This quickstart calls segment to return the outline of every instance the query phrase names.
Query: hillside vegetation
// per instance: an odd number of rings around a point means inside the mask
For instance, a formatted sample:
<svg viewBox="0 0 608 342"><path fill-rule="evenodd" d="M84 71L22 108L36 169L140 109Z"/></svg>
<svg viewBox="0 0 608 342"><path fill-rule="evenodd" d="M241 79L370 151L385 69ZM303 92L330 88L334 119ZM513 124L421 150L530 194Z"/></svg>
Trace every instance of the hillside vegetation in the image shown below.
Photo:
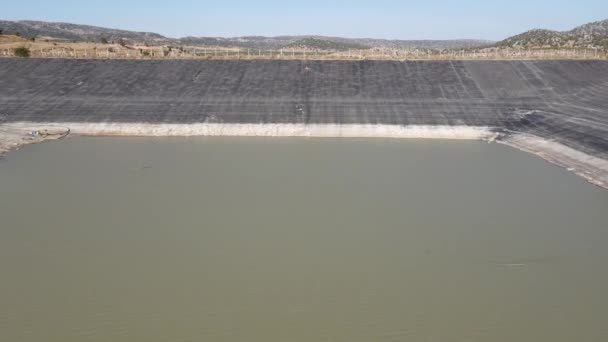
<svg viewBox="0 0 608 342"><path fill-rule="evenodd" d="M345 51L351 49L368 49L372 47L361 44L344 42L339 42L325 39L313 38L306 38L294 42L286 46L288 48L306 49L315 50L324 50Z"/></svg>
<svg viewBox="0 0 608 342"><path fill-rule="evenodd" d="M542 48L575 48L608 49L608 20L604 20L583 25L568 31L563 32L550 30L536 29L508 38L495 44L495 46L505 48L507 47L512 48L535 49Z"/></svg>
<svg viewBox="0 0 608 342"><path fill-rule="evenodd" d="M109 42L123 40L131 44L162 45L183 45L207 47L239 48L269 50L276 50L300 44L304 46L310 45L319 50L326 46L330 49L354 48L355 49L372 47L377 48L403 49L410 48L438 49L455 48L468 48L493 43L489 41L468 39L456 40L401 40L331 37L309 35L299 36L280 36L272 37L254 36L232 37L193 37L169 38L156 33L144 32L137 32L84 25L35 21L0 21L0 28L6 35L19 33L23 37L36 37L47 40L60 41L89 42L100 42L103 38ZM320 42L316 40L327 41L327 43Z"/></svg>
<svg viewBox="0 0 608 342"><path fill-rule="evenodd" d="M91 56L112 58L120 56L125 58L140 57L182 57L225 58L232 54L237 58L256 56L260 58L283 56L283 49L301 50L303 58L310 50L324 57L330 54L334 57L352 57L348 50L360 50L355 54L360 58L400 59L407 58L449 58L473 59L484 58L599 58L608 53L608 19L583 25L564 32L541 29L536 29L496 42L477 40L394 40L367 38L352 38L317 36L278 36L274 37L248 36L228 38L216 37L197 37L169 38L155 33L130 31L83 25L34 21L0 21L0 56L11 56L10 50L26 45L33 50L32 57L63 57L67 56L87 58ZM297 57L295 52L289 56Z"/></svg>
<svg viewBox="0 0 608 342"><path fill-rule="evenodd" d="M147 41L151 42L158 41L163 41L167 39L161 35L154 33L123 30L67 23L59 23L36 21L0 21L0 29L5 34L18 34L23 37L41 37L59 40L83 42L86 41L98 41L102 38L109 40L116 40L123 39L135 41Z"/></svg>

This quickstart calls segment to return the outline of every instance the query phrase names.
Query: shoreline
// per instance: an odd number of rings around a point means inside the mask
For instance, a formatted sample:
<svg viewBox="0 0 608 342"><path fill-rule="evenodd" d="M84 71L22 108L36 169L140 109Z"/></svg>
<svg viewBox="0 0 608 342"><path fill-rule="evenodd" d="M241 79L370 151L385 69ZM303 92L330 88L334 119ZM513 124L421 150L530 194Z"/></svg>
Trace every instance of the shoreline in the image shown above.
<svg viewBox="0 0 608 342"><path fill-rule="evenodd" d="M537 156L553 164L564 168L587 180L591 184L608 189L608 160L595 157L553 141L546 140L536 136L523 133L499 133L500 129L491 127L479 126L414 125L408 126L360 124L231 124L211 123L175 124L127 123L93 123L71 122L52 123L36 122L12 122L0 124L0 157L6 153L25 145L63 138L69 134L84 136L168 136L181 137L198 136L286 137L337 138L376 138L477 140L500 143ZM36 131L46 131L52 133L45 136L37 136L30 134Z"/></svg>
<svg viewBox="0 0 608 342"><path fill-rule="evenodd" d="M608 160L598 158L559 143L541 138L533 135L519 133L497 139L498 143L512 147L521 151L533 154L553 164L563 168L585 179L590 183L608 190Z"/></svg>

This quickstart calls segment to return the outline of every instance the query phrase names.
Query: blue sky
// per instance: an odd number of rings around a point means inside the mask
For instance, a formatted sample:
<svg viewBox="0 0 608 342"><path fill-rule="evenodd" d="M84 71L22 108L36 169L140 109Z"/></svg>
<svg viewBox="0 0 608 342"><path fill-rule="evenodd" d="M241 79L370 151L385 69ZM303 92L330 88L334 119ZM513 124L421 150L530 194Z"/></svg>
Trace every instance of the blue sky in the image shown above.
<svg viewBox="0 0 608 342"><path fill-rule="evenodd" d="M357 0L344 1L314 0L301 1L271 0L245 1L238 0L208 1L106 0L102 1L35 0L31 1L4 1L0 18L6 20L24 19L68 22L159 33L171 37L192 36L219 36L316 34L333 36L405 39L444 39L473 38L497 40L533 28L544 28L560 30L570 29L584 23L608 18L608 0L516 0L502 1L480 0L453 0L400 1L382 0L369 1Z"/></svg>

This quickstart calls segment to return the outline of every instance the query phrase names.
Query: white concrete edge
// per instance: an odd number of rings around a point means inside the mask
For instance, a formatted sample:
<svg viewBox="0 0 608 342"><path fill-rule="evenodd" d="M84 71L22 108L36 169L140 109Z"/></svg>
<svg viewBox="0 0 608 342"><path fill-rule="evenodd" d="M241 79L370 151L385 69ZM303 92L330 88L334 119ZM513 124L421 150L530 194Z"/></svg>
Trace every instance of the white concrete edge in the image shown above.
<svg viewBox="0 0 608 342"><path fill-rule="evenodd" d="M562 144L558 142L549 140L536 136L528 134L514 134L498 141L499 143L507 145L522 151L534 154L553 164L560 166L584 178L589 182L598 186L608 189L608 160L596 157L590 155Z"/></svg>
<svg viewBox="0 0 608 342"><path fill-rule="evenodd" d="M409 126L387 125L343 124L231 124L209 123L177 124L160 124L106 123L61 123L60 125L69 127L73 134L88 135L116 135L139 136L232 136L285 137L321 137L336 138L340 137L361 138L373 137L382 138L421 138L444 139L490 139L494 134L489 127L451 126L427 126L415 125Z"/></svg>
<svg viewBox="0 0 608 342"><path fill-rule="evenodd" d="M40 141L27 136L31 131L38 130L60 131L69 129L71 134L87 136L179 136L183 137L194 136L290 137L355 138L391 138L481 140L493 141L500 135L491 127L432 125L411 125L407 126L363 124L238 124L204 123L179 124L169 123L101 123L66 122L57 123L31 122L13 122L0 125L0 154L4 145L4 151L26 144ZM608 189L608 160L595 157L553 141L549 141L536 136L525 134L513 134L500 138L498 142L536 155L552 163L568 169L592 183Z"/></svg>

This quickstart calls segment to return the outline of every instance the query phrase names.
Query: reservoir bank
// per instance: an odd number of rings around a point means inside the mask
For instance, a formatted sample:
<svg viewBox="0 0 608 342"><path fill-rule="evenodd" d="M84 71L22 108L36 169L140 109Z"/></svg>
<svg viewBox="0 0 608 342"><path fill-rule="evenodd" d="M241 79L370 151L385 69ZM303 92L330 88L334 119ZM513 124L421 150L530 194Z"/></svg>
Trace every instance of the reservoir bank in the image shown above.
<svg viewBox="0 0 608 342"><path fill-rule="evenodd" d="M27 143L62 136L69 132L83 135L189 136L193 135L258 136L373 137L463 138L493 140L532 153L581 176L596 185L608 188L608 61L547 60L543 61L369 61L248 60L163 60L16 59L3 57L0 61L0 153Z"/></svg>
<svg viewBox="0 0 608 342"><path fill-rule="evenodd" d="M350 341L602 341L607 339L608 296L607 248L608 192L538 158L503 145L472 141L439 140L216 137L109 137L98 138L70 137L58 141L26 146L0 160L0 271L0 340L15 341Z"/></svg>

